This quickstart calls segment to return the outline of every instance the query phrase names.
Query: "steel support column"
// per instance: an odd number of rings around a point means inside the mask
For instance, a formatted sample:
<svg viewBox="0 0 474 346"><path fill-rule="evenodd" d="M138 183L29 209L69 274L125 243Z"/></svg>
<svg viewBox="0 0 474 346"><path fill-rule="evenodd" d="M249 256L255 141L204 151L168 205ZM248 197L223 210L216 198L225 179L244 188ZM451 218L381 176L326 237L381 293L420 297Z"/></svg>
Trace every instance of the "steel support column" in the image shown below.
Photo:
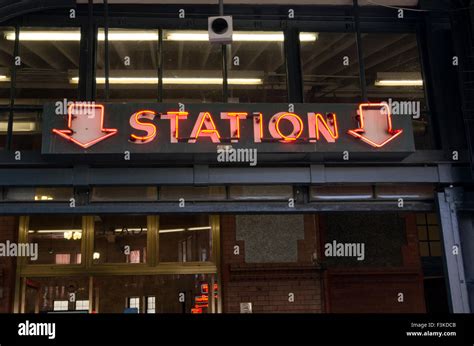
<svg viewBox="0 0 474 346"><path fill-rule="evenodd" d="M448 188L443 192L437 193L437 200L440 223L442 231L444 256L444 262L447 274L447 285L449 293L448 296L450 304L450 308L453 313L470 313L469 301L464 269L464 265L462 249L464 245L461 241L459 229L459 220L458 205L462 198L462 188Z"/></svg>

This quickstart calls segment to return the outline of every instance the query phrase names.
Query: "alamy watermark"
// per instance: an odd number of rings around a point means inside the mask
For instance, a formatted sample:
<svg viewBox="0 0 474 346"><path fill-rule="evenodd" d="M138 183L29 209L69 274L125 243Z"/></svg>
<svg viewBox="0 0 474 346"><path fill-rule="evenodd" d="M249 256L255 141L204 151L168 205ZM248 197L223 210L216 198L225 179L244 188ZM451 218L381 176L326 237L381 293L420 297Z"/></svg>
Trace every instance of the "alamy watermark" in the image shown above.
<svg viewBox="0 0 474 346"><path fill-rule="evenodd" d="M36 261L38 258L38 243L17 243L11 242L8 240L4 243L0 243L0 257L30 257L31 261Z"/></svg>
<svg viewBox="0 0 474 346"><path fill-rule="evenodd" d="M56 333L56 324L51 322L47 322L41 323L31 322L27 320L23 323L18 323L18 336L47 336L49 340L55 339Z"/></svg>
<svg viewBox="0 0 474 346"><path fill-rule="evenodd" d="M387 101L380 102L385 105L386 105L392 115L408 115L415 119L419 119L421 115L421 105L420 101L395 101L391 98L389 98L387 103ZM386 115L386 107L382 108L382 113Z"/></svg>
<svg viewBox="0 0 474 346"><path fill-rule="evenodd" d="M95 110L95 105L96 105L95 101L72 101L65 98L63 100L59 100L55 102L55 115L68 115L70 105L73 105L74 111L74 116L81 115L86 115L92 117L94 117L96 113Z"/></svg>
<svg viewBox="0 0 474 346"><path fill-rule="evenodd" d="M363 261L365 258L365 243L339 243L335 240L332 241L334 242L325 244L325 257L356 257L358 261Z"/></svg>
<svg viewBox="0 0 474 346"><path fill-rule="evenodd" d="M221 146L217 147L217 162L233 163L248 162L250 166L257 166L257 148L240 148L236 149L229 145L225 146Z"/></svg>

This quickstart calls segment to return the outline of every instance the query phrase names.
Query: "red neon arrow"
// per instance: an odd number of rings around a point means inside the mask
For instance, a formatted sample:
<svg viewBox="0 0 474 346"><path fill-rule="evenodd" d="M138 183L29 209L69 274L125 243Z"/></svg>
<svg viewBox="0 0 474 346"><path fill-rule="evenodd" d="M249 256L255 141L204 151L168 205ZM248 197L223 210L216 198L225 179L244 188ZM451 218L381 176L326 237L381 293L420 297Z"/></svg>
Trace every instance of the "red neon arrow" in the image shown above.
<svg viewBox="0 0 474 346"><path fill-rule="evenodd" d="M101 141L116 134L119 131L116 129L104 128L103 124L104 120L104 106L95 104L91 105L85 105L81 103L73 103L68 108L68 129L61 130L57 129L53 129L52 132L78 145L83 148L88 148ZM77 109L80 105L80 111Z"/></svg>
<svg viewBox="0 0 474 346"><path fill-rule="evenodd" d="M365 104L360 104L358 112L360 120L359 121L359 128L348 131L348 134L360 139L363 141L376 148L381 148L403 133L403 129L393 130L391 116L391 112L387 104L383 103L363 103ZM364 111L364 108L369 108L379 107L378 111L373 109ZM386 108L383 113L381 108ZM384 117L386 117L386 122L384 118Z"/></svg>

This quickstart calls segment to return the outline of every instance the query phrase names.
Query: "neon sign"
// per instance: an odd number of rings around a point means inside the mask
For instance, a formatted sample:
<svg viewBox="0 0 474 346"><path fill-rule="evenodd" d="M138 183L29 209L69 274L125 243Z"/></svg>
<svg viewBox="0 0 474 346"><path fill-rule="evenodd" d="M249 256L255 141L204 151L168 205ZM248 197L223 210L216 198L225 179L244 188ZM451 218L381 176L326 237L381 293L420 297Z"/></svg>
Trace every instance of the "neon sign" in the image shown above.
<svg viewBox="0 0 474 346"><path fill-rule="evenodd" d="M355 152L376 152L383 148L383 152L392 151L399 153L409 153L414 151L411 122L411 117L398 116L394 120L386 104L382 103L346 104L297 104L291 112L281 110L289 107L284 104L195 104L187 105L185 110L178 110L176 104L128 104L110 103L110 104L90 106L89 114L80 114L78 106L73 104L68 107L67 130L61 123L61 117L46 117L45 130L50 129L50 134L43 142L43 153L85 153L74 149L74 144L83 149L89 149L87 153L122 153L126 150L139 153L153 152L160 153L188 153L215 152L216 145L249 146L255 147L261 152L321 152L338 153L348 150ZM72 144L60 144L59 138L65 139Z"/></svg>
<svg viewBox="0 0 474 346"><path fill-rule="evenodd" d="M71 104L68 108L68 129L53 129L52 132L85 149L116 134L118 130L113 128L104 128L104 105L91 105L85 106L82 104Z"/></svg>

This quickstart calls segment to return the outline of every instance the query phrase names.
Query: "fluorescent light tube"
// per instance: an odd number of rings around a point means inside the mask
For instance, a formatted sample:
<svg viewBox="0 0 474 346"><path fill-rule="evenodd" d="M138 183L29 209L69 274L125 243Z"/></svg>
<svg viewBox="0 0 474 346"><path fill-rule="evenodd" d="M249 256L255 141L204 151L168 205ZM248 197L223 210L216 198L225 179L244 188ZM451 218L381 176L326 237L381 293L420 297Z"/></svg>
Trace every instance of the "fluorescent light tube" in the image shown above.
<svg viewBox="0 0 474 346"><path fill-rule="evenodd" d="M212 228L209 226L204 226L202 227L195 227L187 228L187 230L192 231L205 230L209 230Z"/></svg>
<svg viewBox="0 0 474 346"><path fill-rule="evenodd" d="M378 80L375 82L375 86L384 87L394 87L401 86L399 87L406 86L423 86L423 80Z"/></svg>
<svg viewBox="0 0 474 346"><path fill-rule="evenodd" d="M82 34L78 31L52 31L20 30L20 41L80 41ZM281 32L263 32L261 31L253 32L238 31L233 33L233 41L244 42L284 42L284 34ZM117 31L113 30L108 32L109 41L158 41L159 36L157 32L147 31ZM170 41L209 41L208 33L204 31L170 31L165 34L164 39ZM312 42L316 41L318 37L318 33L300 33L300 42ZM16 36L14 31L5 32L5 38L10 41L14 41ZM103 30L98 33L98 41L105 41L105 34Z"/></svg>
<svg viewBox="0 0 474 346"><path fill-rule="evenodd" d="M191 84L214 85L220 85L224 82L222 78L210 78L202 77L188 78L184 77L166 78L163 78L163 84L174 85L187 85ZM127 85L136 84L158 84L158 77L109 77L109 84L123 84ZM263 83L262 79L258 78L228 78L228 84L233 85L262 85ZM105 84L105 77L96 77L96 84ZM79 77L74 77L69 81L73 84L77 84L79 80Z"/></svg>
<svg viewBox="0 0 474 346"><path fill-rule="evenodd" d="M82 230L80 229L74 229L70 230L37 230L36 233L56 233L75 232L82 232Z"/></svg>
<svg viewBox="0 0 474 346"><path fill-rule="evenodd" d="M81 33L78 31L36 31L20 30L20 41L80 41L81 37ZM158 33L146 31L136 32L138 31L110 31L108 35L110 41L158 41ZM15 41L15 32L8 32L5 35L6 40ZM98 33L98 41L105 41L105 33L102 31Z"/></svg>
<svg viewBox="0 0 474 346"><path fill-rule="evenodd" d="M159 233L167 233L182 232L186 230L183 228L179 228L177 229L167 229L159 230Z"/></svg>
<svg viewBox="0 0 474 346"><path fill-rule="evenodd" d="M81 35L80 31L36 31L20 30L20 41L80 41ZM12 31L5 34L5 38L10 41L14 41L16 37L16 33Z"/></svg>
<svg viewBox="0 0 474 346"><path fill-rule="evenodd" d="M5 82L10 81L10 78L5 75L0 75L0 82Z"/></svg>
<svg viewBox="0 0 474 346"><path fill-rule="evenodd" d="M284 34L281 32L246 32L238 31L233 33L233 41L240 42L284 42ZM208 41L209 37L207 32L195 31L179 31L177 32L169 32L165 34L165 40L170 41ZM316 41L318 37L318 33L300 33L300 42L312 42Z"/></svg>

